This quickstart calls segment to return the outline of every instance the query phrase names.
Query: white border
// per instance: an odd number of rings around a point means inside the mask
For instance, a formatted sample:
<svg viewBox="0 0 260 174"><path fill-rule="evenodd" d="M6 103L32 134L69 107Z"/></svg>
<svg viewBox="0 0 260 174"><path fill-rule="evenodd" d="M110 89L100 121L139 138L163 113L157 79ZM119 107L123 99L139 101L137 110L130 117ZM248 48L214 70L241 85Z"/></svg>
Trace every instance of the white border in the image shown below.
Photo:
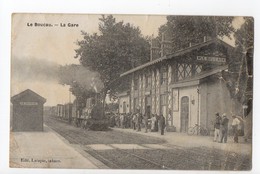
<svg viewBox="0 0 260 174"><path fill-rule="evenodd" d="M253 157L253 169L249 172L239 172L242 173L260 173L260 166L255 163L260 162L260 146L259 129L260 117L258 116L260 112L259 101L259 96L258 88L260 83L259 78L259 68L256 67L260 65L259 50L259 35L257 31L260 31L259 23L260 18L259 11L260 1L256 0L238 0L234 1L222 0L141 0L93 0L89 1L85 0L2 0L0 4L0 57L1 61L0 66L0 83L1 81L0 103L0 173L56 173L110 173L142 173L167 173L190 173L190 171L136 171L130 170L126 171L116 170L101 170L97 171L93 170L82 170L54 169L50 170L46 169L9 169L9 123L10 89L10 76L11 30L11 14L20 12L33 13L57 13L108 14L160 14L165 15L169 14L176 15L219 15L242 16L253 16L255 19L255 39L254 68L254 121L254 128ZM192 173L203 173L200 171L196 171ZM218 172L210 171L212 173L220 173Z"/></svg>

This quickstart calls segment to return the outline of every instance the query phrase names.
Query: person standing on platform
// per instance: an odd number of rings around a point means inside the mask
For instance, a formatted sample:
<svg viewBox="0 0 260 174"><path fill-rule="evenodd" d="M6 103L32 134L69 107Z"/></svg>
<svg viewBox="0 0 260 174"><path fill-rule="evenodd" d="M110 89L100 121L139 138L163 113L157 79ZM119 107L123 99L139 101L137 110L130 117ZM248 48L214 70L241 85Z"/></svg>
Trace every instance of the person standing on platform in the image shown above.
<svg viewBox="0 0 260 174"><path fill-rule="evenodd" d="M124 128L124 114L120 114L120 127L123 128Z"/></svg>
<svg viewBox="0 0 260 174"><path fill-rule="evenodd" d="M133 130L136 130L136 124L137 120L136 122L137 116L136 114L133 114L132 120Z"/></svg>
<svg viewBox="0 0 260 174"><path fill-rule="evenodd" d="M141 128L142 116L140 112L140 108L137 108L136 119L136 127L137 131L141 131Z"/></svg>
<svg viewBox="0 0 260 174"><path fill-rule="evenodd" d="M238 127L240 123L239 119L234 115L231 117L233 118L232 125L233 135L233 139L235 143L238 143Z"/></svg>
<svg viewBox="0 0 260 174"><path fill-rule="evenodd" d="M156 113L155 118L156 118L155 125L155 130L154 128L155 132L158 132L159 128L159 117Z"/></svg>
<svg viewBox="0 0 260 174"><path fill-rule="evenodd" d="M151 123L151 132L155 132L155 126L156 118L154 114L152 114Z"/></svg>
<svg viewBox="0 0 260 174"><path fill-rule="evenodd" d="M149 114L145 113L144 118L144 123L145 129L145 133L147 133L148 125L148 115Z"/></svg>
<svg viewBox="0 0 260 174"><path fill-rule="evenodd" d="M219 113L214 114L216 115L215 123L214 124L214 140L213 141L215 142L219 140L220 140L220 128L221 118L219 114Z"/></svg>
<svg viewBox="0 0 260 174"><path fill-rule="evenodd" d="M137 123L137 131L141 131L142 117L141 113L139 111L137 114L137 118L136 121L137 119L136 125Z"/></svg>
<svg viewBox="0 0 260 174"><path fill-rule="evenodd" d="M229 120L226 115L225 112L222 116L222 119L220 127L221 134L220 141L218 142L223 143L221 142L227 143L228 126Z"/></svg>
<svg viewBox="0 0 260 174"><path fill-rule="evenodd" d="M162 115L160 115L160 120L159 118L160 126L161 135L164 135L165 123L165 117Z"/></svg>

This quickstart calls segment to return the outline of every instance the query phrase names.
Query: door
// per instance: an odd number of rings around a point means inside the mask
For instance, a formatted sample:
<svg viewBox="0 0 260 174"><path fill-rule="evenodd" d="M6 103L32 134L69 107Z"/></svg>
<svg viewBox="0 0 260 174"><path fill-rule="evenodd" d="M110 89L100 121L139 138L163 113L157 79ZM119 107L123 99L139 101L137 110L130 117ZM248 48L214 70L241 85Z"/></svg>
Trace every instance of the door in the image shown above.
<svg viewBox="0 0 260 174"><path fill-rule="evenodd" d="M123 113L126 113L126 102L124 100L123 105Z"/></svg>
<svg viewBox="0 0 260 174"><path fill-rule="evenodd" d="M148 106L147 105L145 113L147 114L148 118L151 118L151 108L152 107Z"/></svg>
<svg viewBox="0 0 260 174"><path fill-rule="evenodd" d="M186 95L185 97L182 97L181 100L181 123L180 132L187 132L189 120L189 99Z"/></svg>
<svg viewBox="0 0 260 174"><path fill-rule="evenodd" d="M166 119L166 112L167 108L164 104L162 107L161 105L161 113Z"/></svg>
<svg viewBox="0 0 260 174"><path fill-rule="evenodd" d="M149 117L150 117L151 111L151 97L150 96L146 96L145 99L145 112L148 116Z"/></svg>
<svg viewBox="0 0 260 174"><path fill-rule="evenodd" d="M138 102L138 98L134 98L133 104L134 108L134 113L138 112L137 111Z"/></svg>

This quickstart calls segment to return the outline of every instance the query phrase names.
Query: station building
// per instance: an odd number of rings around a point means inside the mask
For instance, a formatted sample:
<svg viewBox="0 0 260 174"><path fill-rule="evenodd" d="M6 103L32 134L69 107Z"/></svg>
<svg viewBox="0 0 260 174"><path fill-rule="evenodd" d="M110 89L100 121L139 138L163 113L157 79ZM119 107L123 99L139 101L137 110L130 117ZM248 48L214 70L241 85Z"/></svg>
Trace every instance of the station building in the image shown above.
<svg viewBox="0 0 260 174"><path fill-rule="evenodd" d="M26 90L16 95L11 98L11 101L13 105L12 108L11 123L12 127L12 131L43 131L43 106L46 101L46 99L42 97L38 94L29 89Z"/></svg>
<svg viewBox="0 0 260 174"><path fill-rule="evenodd" d="M163 115L166 119L167 128L173 128L178 132L186 132L188 128L197 124L201 125L210 129L213 128L213 123L215 119L215 113L218 112L221 114L226 113L231 119L231 115L235 112L243 112L239 104L232 100L226 82L222 76L223 72L228 71L228 62L232 59L231 54L235 48L217 38L212 38L204 37L201 42L194 44L190 44L186 47L171 53L165 53L165 50L151 48L151 57L150 61L140 66L134 68L120 75L123 78L130 79L129 94L119 96L119 111L129 106L129 110L125 109L126 112L135 113L139 107L141 113ZM161 56L155 57L153 52L156 52Z"/></svg>

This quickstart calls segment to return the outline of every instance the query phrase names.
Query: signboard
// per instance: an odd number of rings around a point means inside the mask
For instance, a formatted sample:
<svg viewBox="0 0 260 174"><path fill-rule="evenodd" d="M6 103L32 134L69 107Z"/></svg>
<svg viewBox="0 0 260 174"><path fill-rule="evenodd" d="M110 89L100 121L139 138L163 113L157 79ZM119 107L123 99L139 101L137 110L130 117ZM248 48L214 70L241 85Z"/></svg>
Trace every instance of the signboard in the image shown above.
<svg viewBox="0 0 260 174"><path fill-rule="evenodd" d="M225 63L226 62L226 58L221 57L217 57L211 56L212 57L208 56L197 56L197 60L201 61L216 62L221 63Z"/></svg>
<svg viewBox="0 0 260 174"><path fill-rule="evenodd" d="M20 102L20 105L30 106L34 106L38 105L38 102Z"/></svg>

